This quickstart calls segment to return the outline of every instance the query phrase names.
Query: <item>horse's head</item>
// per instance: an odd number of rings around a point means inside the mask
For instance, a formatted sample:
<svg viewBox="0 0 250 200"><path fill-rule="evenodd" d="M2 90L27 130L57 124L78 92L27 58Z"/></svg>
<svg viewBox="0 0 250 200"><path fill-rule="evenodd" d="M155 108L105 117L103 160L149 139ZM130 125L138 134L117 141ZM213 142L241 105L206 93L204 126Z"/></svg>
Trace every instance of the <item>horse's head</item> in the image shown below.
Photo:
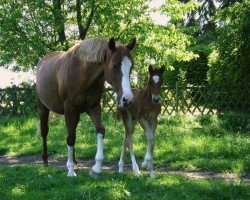
<svg viewBox="0 0 250 200"><path fill-rule="evenodd" d="M163 81L162 76L164 72L165 67L162 64L161 68L152 69L154 68L150 65L148 68L150 75L148 82L148 86L152 95L152 99L153 103L157 103L156 104L160 102L160 92Z"/></svg>
<svg viewBox="0 0 250 200"><path fill-rule="evenodd" d="M117 94L118 104L119 107L130 105L133 99L133 94L131 90L130 81L130 76L131 70L133 66L133 60L131 56L130 52L134 47L136 43L136 39L135 38L127 45L116 45L114 38L111 38L108 43L108 66L106 67L105 74L106 80L110 83L114 90Z"/></svg>

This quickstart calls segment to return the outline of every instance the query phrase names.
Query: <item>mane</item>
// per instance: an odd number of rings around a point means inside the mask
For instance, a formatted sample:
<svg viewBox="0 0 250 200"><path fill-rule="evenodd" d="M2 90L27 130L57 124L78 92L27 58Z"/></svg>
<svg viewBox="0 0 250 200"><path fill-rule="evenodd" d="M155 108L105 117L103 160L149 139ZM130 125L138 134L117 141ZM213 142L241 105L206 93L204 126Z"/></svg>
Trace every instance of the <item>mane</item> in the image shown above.
<svg viewBox="0 0 250 200"><path fill-rule="evenodd" d="M96 38L90 38L81 41L77 41L74 46L69 49L68 52L71 52L78 57L84 62L98 63L102 63L105 62L105 59L107 55L108 44L108 40L104 39ZM116 47L121 46L123 46L118 42L116 42Z"/></svg>
<svg viewBox="0 0 250 200"><path fill-rule="evenodd" d="M90 39L86 39L81 41L77 41L75 45L68 50L68 52L71 52L82 60L82 61L87 62L97 63L101 63L105 62L105 59L107 51L108 45L108 41L104 39L92 38Z"/></svg>

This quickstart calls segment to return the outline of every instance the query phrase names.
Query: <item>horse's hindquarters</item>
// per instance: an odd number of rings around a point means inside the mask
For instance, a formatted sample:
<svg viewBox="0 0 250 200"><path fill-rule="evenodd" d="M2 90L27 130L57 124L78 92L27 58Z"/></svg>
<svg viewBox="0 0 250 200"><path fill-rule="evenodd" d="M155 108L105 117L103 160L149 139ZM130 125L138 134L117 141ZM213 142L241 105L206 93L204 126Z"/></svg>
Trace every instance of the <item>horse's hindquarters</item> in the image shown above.
<svg viewBox="0 0 250 200"><path fill-rule="evenodd" d="M37 96L41 102L43 104L50 110L57 113L62 114L63 114L64 111L63 106L63 102L60 97L59 92L59 85L57 79L57 73L56 66L50 65L50 62L43 62L42 64L37 71L37 75L36 86Z"/></svg>

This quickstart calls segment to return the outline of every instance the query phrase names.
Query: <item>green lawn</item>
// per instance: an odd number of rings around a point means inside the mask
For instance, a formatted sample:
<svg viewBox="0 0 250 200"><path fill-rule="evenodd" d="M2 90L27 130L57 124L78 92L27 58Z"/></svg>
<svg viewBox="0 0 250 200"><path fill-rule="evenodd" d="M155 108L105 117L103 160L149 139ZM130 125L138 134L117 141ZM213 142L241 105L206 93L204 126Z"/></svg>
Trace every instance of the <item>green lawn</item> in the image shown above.
<svg viewBox="0 0 250 200"><path fill-rule="evenodd" d="M26 165L17 167L0 167L0 196L4 199L36 199L123 199L131 198L136 199L249 199L250 187L242 183L230 183L220 180L205 179L201 180L192 180L179 175L173 175L161 173L157 173L158 179L152 180L147 176L136 177L133 173L126 173L122 175L108 171L104 172L98 180L92 180L85 170L81 170L76 178L67 178L67 169L48 168L32 165ZM176 117L161 117L157 130L154 164L157 167L165 167L173 169L190 170L208 170L225 173L230 172L240 176L250 177L250 116L228 113L222 116ZM0 154L15 155L41 154L41 138L37 131L37 119L30 117L15 118L7 117L0 117ZM106 133L104 144L105 163L118 163L123 136L123 127L121 123L117 123L111 116L103 114ZM95 130L88 117L83 115L77 129L76 155L78 159L94 159L96 151L96 137ZM52 115L50 121L50 132L48 138L48 148L50 156L67 157L65 124L62 116ZM146 150L145 136L138 125L134 134L134 150L139 165L142 161ZM128 152L126 158L127 163L131 163Z"/></svg>
<svg viewBox="0 0 250 200"><path fill-rule="evenodd" d="M207 179L199 180L193 180L182 176L163 174L159 174L157 179L153 180L148 177L150 176L142 176L138 177L131 173L120 174L117 172L114 173L105 171L98 180L92 180L86 171L80 171L77 177L72 178L66 177L66 171L61 169L53 168L44 168L40 166L21 166L19 167L0 167L0 195L1 199L21 199L30 200L49 199L106 199L139 199L137 200L146 199L168 199L172 200L181 199L214 199L249 199L250 195L250 187L240 183L236 184L230 184L223 181Z"/></svg>

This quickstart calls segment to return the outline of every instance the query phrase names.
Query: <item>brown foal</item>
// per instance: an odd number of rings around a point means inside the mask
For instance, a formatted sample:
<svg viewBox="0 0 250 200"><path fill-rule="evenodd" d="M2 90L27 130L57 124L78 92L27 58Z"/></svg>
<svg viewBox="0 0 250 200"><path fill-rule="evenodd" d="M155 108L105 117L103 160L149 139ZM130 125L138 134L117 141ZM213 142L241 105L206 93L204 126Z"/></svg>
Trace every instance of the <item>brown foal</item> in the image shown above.
<svg viewBox="0 0 250 200"><path fill-rule="evenodd" d="M136 162L133 150L132 137L136 123L139 122L139 123L145 132L147 140L147 152L145 156L144 161L142 164L142 168L148 168L150 171L150 176L152 179L156 177L153 168L153 163L152 165L155 140L155 132L157 125L157 118L161 111L160 95L160 91L162 83L162 77L164 70L164 66L158 69L155 69L150 65L148 69L150 76L146 87L142 89L132 89L134 97L132 105L126 109L117 109L118 119L121 117L125 128L125 137L123 141L123 144L119 164L118 162L119 172L123 172L124 162L124 158L126 150L126 146L128 146L130 153L132 164L133 171L138 174L140 174L139 168Z"/></svg>

